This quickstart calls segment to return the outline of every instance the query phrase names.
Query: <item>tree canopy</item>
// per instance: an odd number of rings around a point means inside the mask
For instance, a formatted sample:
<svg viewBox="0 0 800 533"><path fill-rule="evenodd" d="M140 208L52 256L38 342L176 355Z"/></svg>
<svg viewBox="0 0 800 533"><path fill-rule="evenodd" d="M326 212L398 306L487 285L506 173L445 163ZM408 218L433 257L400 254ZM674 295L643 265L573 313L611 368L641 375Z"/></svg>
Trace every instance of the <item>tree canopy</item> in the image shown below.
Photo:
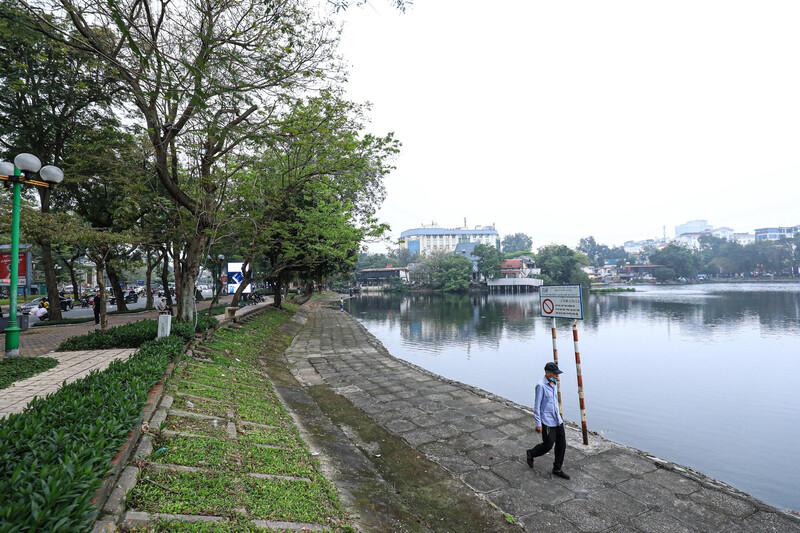
<svg viewBox="0 0 800 533"><path fill-rule="evenodd" d="M523 233L516 233L514 234L505 236L501 242L502 251L506 253L520 252L525 251L530 251L532 246L532 238Z"/></svg>

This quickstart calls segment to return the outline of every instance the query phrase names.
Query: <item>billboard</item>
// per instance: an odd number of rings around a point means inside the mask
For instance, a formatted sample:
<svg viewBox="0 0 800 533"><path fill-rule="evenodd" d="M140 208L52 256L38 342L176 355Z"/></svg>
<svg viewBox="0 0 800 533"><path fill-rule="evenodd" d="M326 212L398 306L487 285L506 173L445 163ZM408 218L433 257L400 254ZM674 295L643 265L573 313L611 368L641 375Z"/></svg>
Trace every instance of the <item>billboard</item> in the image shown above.
<svg viewBox="0 0 800 533"><path fill-rule="evenodd" d="M18 255L18 285L30 288L31 271L32 265L31 256L31 252L20 252ZM11 252L0 252L0 285L5 286L10 286Z"/></svg>

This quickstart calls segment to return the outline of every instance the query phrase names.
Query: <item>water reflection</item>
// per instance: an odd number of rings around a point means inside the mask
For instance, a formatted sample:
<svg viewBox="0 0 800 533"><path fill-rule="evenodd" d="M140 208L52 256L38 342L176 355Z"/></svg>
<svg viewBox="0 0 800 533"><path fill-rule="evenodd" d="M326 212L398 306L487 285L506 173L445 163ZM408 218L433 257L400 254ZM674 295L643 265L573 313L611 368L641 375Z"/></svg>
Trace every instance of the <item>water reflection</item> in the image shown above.
<svg viewBox="0 0 800 533"><path fill-rule="evenodd" d="M697 469L784 508L800 509L800 463L794 459L793 445L800 440L800 405L796 384L800 371L800 284L771 283L638 288L636 293L584 295L584 319L579 325L589 427L615 440ZM552 359L550 321L539 317L539 295L396 295L366 294L349 301L350 311L396 356L454 380L465 382L526 405L532 405L532 391L545 361ZM559 353L566 376L563 382L564 410L567 420L579 420L572 354L571 320L558 320ZM741 449L760 450L767 439L776 449L767 454L742 455ZM777 481L768 474L779 463L785 474ZM756 422L767 431L741 431Z"/></svg>
<svg viewBox="0 0 800 533"><path fill-rule="evenodd" d="M582 327L594 330L611 321L622 319L660 323L665 320L699 334L714 334L713 328L731 330L757 322L765 335L775 334L780 335L800 331L800 284L761 284L761 291L746 283L733 286L705 285L701 289L680 287L643 287L634 293L584 294L584 317ZM537 322L531 319L539 318L539 295L451 295L410 295L369 293L356 298L353 311L366 321L400 328L410 340L428 343L433 351L444 342L461 347L505 335L527 338L535 332Z"/></svg>

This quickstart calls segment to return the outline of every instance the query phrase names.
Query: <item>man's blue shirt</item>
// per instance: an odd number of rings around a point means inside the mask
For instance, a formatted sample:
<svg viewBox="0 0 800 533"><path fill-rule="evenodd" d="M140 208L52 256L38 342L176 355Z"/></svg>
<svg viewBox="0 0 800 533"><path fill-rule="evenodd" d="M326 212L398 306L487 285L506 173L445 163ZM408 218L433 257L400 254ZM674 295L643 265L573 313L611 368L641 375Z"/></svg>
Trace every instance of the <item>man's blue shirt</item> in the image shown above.
<svg viewBox="0 0 800 533"><path fill-rule="evenodd" d="M557 387L549 383L547 377L544 377L540 383L536 385L535 391L534 414L536 427L540 427L544 425L554 427L564 423L559 412L557 396Z"/></svg>

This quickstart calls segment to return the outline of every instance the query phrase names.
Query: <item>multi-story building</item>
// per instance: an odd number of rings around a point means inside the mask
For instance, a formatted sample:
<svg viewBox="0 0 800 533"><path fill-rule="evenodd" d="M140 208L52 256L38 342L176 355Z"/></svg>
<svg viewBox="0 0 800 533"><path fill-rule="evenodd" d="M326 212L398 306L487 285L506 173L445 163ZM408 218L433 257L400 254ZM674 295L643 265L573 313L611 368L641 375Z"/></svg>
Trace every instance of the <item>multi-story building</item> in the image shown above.
<svg viewBox="0 0 800 533"><path fill-rule="evenodd" d="M435 224L423 225L419 228L411 229L402 232L400 236L400 247L422 255L435 252L442 252L446 253L455 251L458 244L463 243L476 243L495 247L500 250L500 238L495 226L477 226L473 228L462 227L458 228L444 228Z"/></svg>
<svg viewBox="0 0 800 533"><path fill-rule="evenodd" d="M743 246L745 246L754 242L755 242L755 235L750 233L734 233L729 240L737 243Z"/></svg>
<svg viewBox="0 0 800 533"><path fill-rule="evenodd" d="M681 243L691 248L700 248L700 237L708 235L723 239L730 241L734 240L733 236L735 235L734 230L728 227L722 227L715 229L711 229L699 232L691 232L683 233L677 236L674 242Z"/></svg>
<svg viewBox="0 0 800 533"><path fill-rule="evenodd" d="M772 227L755 229L755 241L773 240L777 240L791 238L796 234L800 233L800 225L790 227Z"/></svg>
<svg viewBox="0 0 800 533"><path fill-rule="evenodd" d="M683 234L688 233L700 233L712 230L713 226L708 224L706 220L693 220L677 226L675 228L675 237L678 237Z"/></svg>

